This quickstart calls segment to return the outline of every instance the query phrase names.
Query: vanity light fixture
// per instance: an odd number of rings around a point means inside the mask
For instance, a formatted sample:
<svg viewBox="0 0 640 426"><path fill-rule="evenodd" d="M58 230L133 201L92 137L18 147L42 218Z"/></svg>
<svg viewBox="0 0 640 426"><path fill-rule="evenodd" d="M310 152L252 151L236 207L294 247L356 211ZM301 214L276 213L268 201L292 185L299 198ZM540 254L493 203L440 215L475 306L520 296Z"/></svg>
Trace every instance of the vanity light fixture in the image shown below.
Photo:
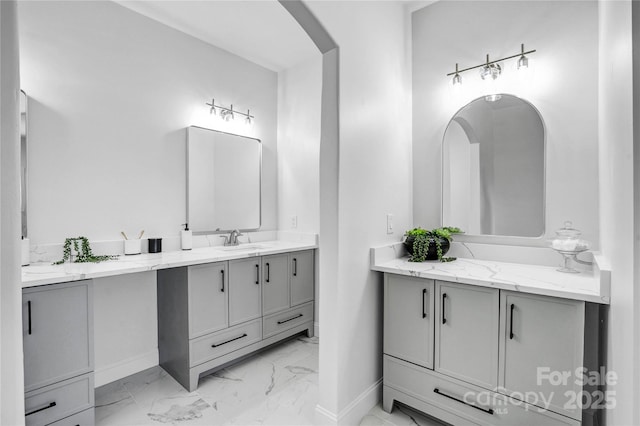
<svg viewBox="0 0 640 426"><path fill-rule="evenodd" d="M521 52L517 54L491 61L488 54L486 56L486 62L481 64L463 69L459 70L457 62L454 73L453 71L445 75L449 76L453 76L452 82L454 85L461 84L461 74L464 72L475 69L480 68L480 75L483 80L489 79L494 80L498 78L502 71L502 68L499 62L515 58L519 58L517 64L519 69L528 68L528 58L524 55L527 55L536 52L536 50L525 51L524 44L521 44Z"/></svg>
<svg viewBox="0 0 640 426"><path fill-rule="evenodd" d="M235 119L235 114L239 114L246 117L244 122L247 124L251 124L255 116L251 115L249 108L246 113L244 113L233 109L233 104L228 108L220 105L216 105L214 99L209 103L204 103L210 107L210 115L217 115L219 109L219 114L222 119L226 121L230 121Z"/></svg>

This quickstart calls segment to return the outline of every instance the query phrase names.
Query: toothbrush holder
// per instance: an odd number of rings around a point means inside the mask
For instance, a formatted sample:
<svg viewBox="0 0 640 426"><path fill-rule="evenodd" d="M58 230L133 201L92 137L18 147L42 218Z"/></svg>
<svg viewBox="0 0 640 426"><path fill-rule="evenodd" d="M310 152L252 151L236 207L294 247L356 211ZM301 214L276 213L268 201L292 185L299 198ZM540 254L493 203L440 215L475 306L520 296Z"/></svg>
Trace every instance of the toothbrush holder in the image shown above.
<svg viewBox="0 0 640 426"><path fill-rule="evenodd" d="M140 254L141 252L141 239L126 239L128 240L124 240L124 254L127 255L133 255Z"/></svg>

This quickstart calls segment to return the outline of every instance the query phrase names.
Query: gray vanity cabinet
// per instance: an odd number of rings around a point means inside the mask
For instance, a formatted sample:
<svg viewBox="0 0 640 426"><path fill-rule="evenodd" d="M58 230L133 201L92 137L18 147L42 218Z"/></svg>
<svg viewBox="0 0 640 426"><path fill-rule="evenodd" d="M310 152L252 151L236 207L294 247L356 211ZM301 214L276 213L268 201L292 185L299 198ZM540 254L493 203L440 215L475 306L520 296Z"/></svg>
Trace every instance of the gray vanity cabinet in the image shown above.
<svg viewBox="0 0 640 426"><path fill-rule="evenodd" d="M262 314L261 303L260 258L251 258L247 259L229 261L229 325L232 326L246 322L251 320L260 318Z"/></svg>
<svg viewBox="0 0 640 426"><path fill-rule="evenodd" d="M583 425L600 424L602 407L582 407L579 400L585 395L597 402L602 389L583 387L579 380L582 366L591 372L598 371L606 327L606 311L600 305L579 301L458 283L434 280L384 273L383 409L390 412L395 401L400 401L451 424L512 425Z"/></svg>
<svg viewBox="0 0 640 426"><path fill-rule="evenodd" d="M262 259L262 268L263 274L262 278L263 286L263 296L262 303L263 315L268 315L289 308L290 304L290 289L288 261L290 255L284 254L265 256Z"/></svg>
<svg viewBox="0 0 640 426"><path fill-rule="evenodd" d="M446 282L436 281L436 293L435 370L452 377L492 390L496 388L498 379L498 337L499 315L499 291L495 289Z"/></svg>
<svg viewBox="0 0 640 426"><path fill-rule="evenodd" d="M290 302L291 306L296 306L314 300L314 250L307 250L298 252L291 253L289 257L290 267Z"/></svg>
<svg viewBox="0 0 640 426"><path fill-rule="evenodd" d="M189 337L194 338L224 329L229 326L228 309L229 287L229 279L227 271L227 261L186 267L187 271L189 315Z"/></svg>
<svg viewBox="0 0 640 426"><path fill-rule="evenodd" d="M94 363L93 358L93 295L89 280L76 282L41 286L23 289L22 303L25 392L25 420L27 425L46 425L85 411L83 417L92 419L94 401L93 376Z"/></svg>
<svg viewBox="0 0 640 426"><path fill-rule="evenodd" d="M309 336L313 336L313 301L290 309L290 264L289 259L293 254L286 253L277 255L261 256L212 263L159 270L157 277L158 335L159 365L190 392L196 390L200 375L208 374L260 349L293 335L306 331Z"/></svg>
<svg viewBox="0 0 640 426"><path fill-rule="evenodd" d="M500 363L500 386L504 393L529 396L532 404L540 403L539 395L544 395L544 399L550 401L550 409L580 420L580 410L572 397L580 396L582 389L575 374L577 368L583 365L585 302L506 291L502 291ZM565 374L566 379L559 380L559 374ZM530 398L536 396L536 401Z"/></svg>
<svg viewBox="0 0 640 426"><path fill-rule="evenodd" d="M397 275L385 274L384 291L384 353L427 368L433 369L434 299L434 281Z"/></svg>

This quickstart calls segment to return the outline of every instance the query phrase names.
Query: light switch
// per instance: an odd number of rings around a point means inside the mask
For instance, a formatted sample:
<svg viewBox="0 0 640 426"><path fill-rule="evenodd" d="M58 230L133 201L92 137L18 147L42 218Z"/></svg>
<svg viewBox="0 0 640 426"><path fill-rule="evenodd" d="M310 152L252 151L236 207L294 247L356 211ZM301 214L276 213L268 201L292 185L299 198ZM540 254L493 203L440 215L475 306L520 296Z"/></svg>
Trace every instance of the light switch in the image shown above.
<svg viewBox="0 0 640 426"><path fill-rule="evenodd" d="M392 234L394 233L393 226L393 215L391 214L387 214L386 218L387 220L387 234Z"/></svg>

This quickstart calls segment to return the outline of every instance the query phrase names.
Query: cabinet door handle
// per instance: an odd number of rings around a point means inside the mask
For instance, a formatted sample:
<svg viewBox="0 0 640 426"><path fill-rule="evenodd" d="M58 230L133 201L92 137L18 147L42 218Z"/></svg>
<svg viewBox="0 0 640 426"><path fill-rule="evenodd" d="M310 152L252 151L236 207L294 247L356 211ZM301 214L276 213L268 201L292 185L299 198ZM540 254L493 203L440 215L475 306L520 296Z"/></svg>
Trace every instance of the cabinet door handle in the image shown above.
<svg viewBox="0 0 640 426"><path fill-rule="evenodd" d="M293 258L293 275L294 277L297 276L297 258Z"/></svg>
<svg viewBox="0 0 640 426"><path fill-rule="evenodd" d="M238 340L248 336L247 335L245 332L244 334L235 338L230 339L226 341L216 344L212 344L211 347L213 348L221 346L237 340Z"/></svg>
<svg viewBox="0 0 640 426"><path fill-rule="evenodd" d="M32 333L32 320L31 305L31 301L29 301L27 302L28 312L28 334L31 335Z"/></svg>
<svg viewBox="0 0 640 426"><path fill-rule="evenodd" d="M493 409L486 409L473 404L470 404L463 400L459 398L446 394L439 390L439 388L434 388L433 392L444 397L451 399L458 402L479 410L491 415L495 414Z"/></svg>
<svg viewBox="0 0 640 426"><path fill-rule="evenodd" d="M223 268L221 271L221 290L219 291L224 292L225 290L225 272Z"/></svg>
<svg viewBox="0 0 640 426"><path fill-rule="evenodd" d="M515 304L511 304L510 307L510 333L509 338L512 339L514 338L513 327L513 320Z"/></svg>
<svg viewBox="0 0 640 426"><path fill-rule="evenodd" d="M256 266L256 280L255 284L258 285L259 285L259 266L258 264L254 265Z"/></svg>
<svg viewBox="0 0 640 426"><path fill-rule="evenodd" d="M266 282L269 283L270 279L270 265L267 261L266 266Z"/></svg>
<svg viewBox="0 0 640 426"><path fill-rule="evenodd" d="M299 318L303 316L303 314L299 314L295 316L285 320L279 321L277 321L278 326L279 325L293 320Z"/></svg>
<svg viewBox="0 0 640 426"><path fill-rule="evenodd" d="M422 302L422 318L426 318L427 317L426 308L426 301L425 301L427 294L427 289L423 289Z"/></svg>
<svg viewBox="0 0 640 426"><path fill-rule="evenodd" d="M443 293L442 298L442 324L446 324L447 321L445 315L445 299L447 298L447 294L445 293Z"/></svg>
<svg viewBox="0 0 640 426"><path fill-rule="evenodd" d="M48 405L35 410L27 413L24 415L27 416L32 415L37 413L54 407L57 405L55 401L48 404Z"/></svg>

